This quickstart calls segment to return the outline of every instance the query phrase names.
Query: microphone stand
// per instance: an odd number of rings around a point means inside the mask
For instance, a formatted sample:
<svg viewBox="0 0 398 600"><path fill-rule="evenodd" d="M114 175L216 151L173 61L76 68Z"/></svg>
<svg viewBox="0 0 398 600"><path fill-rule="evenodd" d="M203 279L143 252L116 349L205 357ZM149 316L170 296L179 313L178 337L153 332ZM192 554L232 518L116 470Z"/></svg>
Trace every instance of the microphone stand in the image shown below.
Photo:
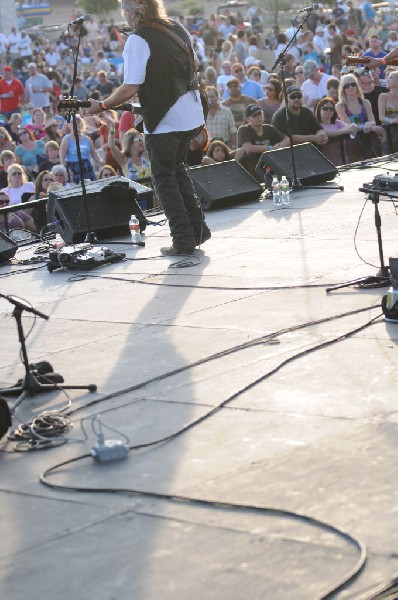
<svg viewBox="0 0 398 600"><path fill-rule="evenodd" d="M289 144L291 157L292 171L293 178L292 179L292 187L293 191L297 190L303 187L297 176L297 171L294 152L294 147L290 112L288 108L288 100L285 77L284 69L286 62L286 55L296 40L298 34L309 16L309 12L305 11L305 13L297 28L283 50L279 54L271 70L272 73L276 68L280 64L280 70L284 100L285 101L286 119L287 134L289 139ZM336 188L332 188L329 186L303 186L307 189L337 189L344 190L343 186L337 186Z"/></svg>
<svg viewBox="0 0 398 600"><path fill-rule="evenodd" d="M67 119L68 124L72 119L73 134L74 132L77 153L79 168L80 181L82 192L83 205L86 219L86 224L87 230L85 240L86 243L94 243L98 241L95 233L91 231L91 226L88 207L87 193L84 178L84 167L81 155L81 151L78 127L77 126L76 113L78 109L74 110L71 109L68 114ZM75 83L77 76L77 65L81 40L83 21L81 20L73 25L78 28L78 39L76 51L74 55L74 64L72 80L69 96L73 98Z"/></svg>
<svg viewBox="0 0 398 600"><path fill-rule="evenodd" d="M18 396L11 408L11 412L14 412L18 405L27 397L31 397L38 393L51 391L57 389L85 389L91 392L95 392L98 387L94 384L73 386L69 385L57 385L63 383L64 380L62 376L53 372L52 366L46 361L36 364L29 364L26 346L26 340L23 329L22 320L23 311L27 311L40 318L48 320L49 316L35 309L32 305L21 298L13 295L5 295L0 292L0 297L6 299L14 306L13 315L16 320L19 340L21 348L21 356L25 371L25 374L21 381L14 386L9 388L1 389L0 393L5 395L9 394L13 395L18 394Z"/></svg>

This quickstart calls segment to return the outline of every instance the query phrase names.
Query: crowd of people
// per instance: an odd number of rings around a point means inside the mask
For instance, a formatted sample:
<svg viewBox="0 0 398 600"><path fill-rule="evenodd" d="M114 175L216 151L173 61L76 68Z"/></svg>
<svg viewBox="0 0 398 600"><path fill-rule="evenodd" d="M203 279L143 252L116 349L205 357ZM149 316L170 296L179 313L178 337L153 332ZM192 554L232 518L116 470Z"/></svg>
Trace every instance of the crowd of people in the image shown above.
<svg viewBox="0 0 398 600"><path fill-rule="evenodd" d="M245 15L226 13L218 16L177 17L190 33L210 107L205 127L191 143L187 160L189 165L208 164L236 159L257 179L256 166L262 152L288 146L290 133L294 144L311 142L337 166L398 150L398 128L388 126L398 123L398 72L395 66L369 68L357 61L347 67L347 58L353 56L382 57L398 46L398 18L390 12L378 17L370 1L360 8L342 0L329 9L321 7L311 12L303 28L284 56L283 68L278 58L298 25L295 20L286 31L267 21L261 10L253 5ZM112 19L110 23L89 18L84 24L78 59L78 74L73 82L73 60L78 41L78 27L53 42L40 35L30 37L26 31L14 29L9 35L0 34L0 207L47 196L49 191L80 183L80 169L77 154L77 140L71 124L59 108L60 96L70 97L72 85L76 106L90 99L105 101L123 82L123 49L128 36L120 32ZM82 109L77 111L76 122L83 163L84 179L91 180L118 175L146 182L150 181L151 165L140 115L127 111L108 110L98 114L88 114ZM11 225L35 231L46 225L45 211L36 210L13 212ZM0 214L0 229L4 229L4 218Z"/></svg>

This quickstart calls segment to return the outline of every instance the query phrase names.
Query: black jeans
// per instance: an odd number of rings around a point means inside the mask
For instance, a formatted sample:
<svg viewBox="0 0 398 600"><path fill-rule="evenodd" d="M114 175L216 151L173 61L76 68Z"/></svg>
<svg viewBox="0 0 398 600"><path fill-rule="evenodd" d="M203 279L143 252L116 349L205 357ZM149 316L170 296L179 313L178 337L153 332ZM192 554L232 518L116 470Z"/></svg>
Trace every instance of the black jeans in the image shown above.
<svg viewBox="0 0 398 600"><path fill-rule="evenodd" d="M192 251L200 242L202 236L209 232L203 214L185 163L186 157L191 140L195 137L197 130L159 134L146 134L146 145L151 163L151 177L158 198L161 203L166 216L168 220L174 247L182 251Z"/></svg>

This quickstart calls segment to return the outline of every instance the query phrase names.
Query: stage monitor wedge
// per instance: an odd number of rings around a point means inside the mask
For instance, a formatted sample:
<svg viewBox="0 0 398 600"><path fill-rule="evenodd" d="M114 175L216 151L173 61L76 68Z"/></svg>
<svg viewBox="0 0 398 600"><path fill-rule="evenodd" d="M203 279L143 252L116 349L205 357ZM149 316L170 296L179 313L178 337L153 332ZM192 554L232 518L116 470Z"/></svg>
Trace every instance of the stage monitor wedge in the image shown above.
<svg viewBox="0 0 398 600"><path fill-rule="evenodd" d="M191 167L189 171L196 193L200 200L203 210L216 209L245 202L249 202L258 199L263 192L263 188L236 160L232 160L204 166Z"/></svg>
<svg viewBox="0 0 398 600"><path fill-rule="evenodd" d="M18 248L17 244L12 241L5 233L0 232L0 264L5 262L13 258Z"/></svg>
<svg viewBox="0 0 398 600"><path fill-rule="evenodd" d="M294 145L293 150L296 168L296 175L302 186L313 185L333 180L339 171L336 166L328 159L312 144L306 143ZM257 165L256 170L257 174L265 178L267 174L271 175L276 174L280 179L284 174L292 183L293 175L292 158L290 146L280 149L268 151L263 153Z"/></svg>
<svg viewBox="0 0 398 600"><path fill-rule="evenodd" d="M141 231L145 231L146 219L141 209L142 197L145 196L152 207L153 190L121 176L109 178L86 183L87 198L90 227L98 239L103 239L127 235L129 231L129 221L132 213L139 219ZM48 223L55 222L59 233L67 244L79 243L85 240L88 228L81 186L68 188L50 192L47 207Z"/></svg>

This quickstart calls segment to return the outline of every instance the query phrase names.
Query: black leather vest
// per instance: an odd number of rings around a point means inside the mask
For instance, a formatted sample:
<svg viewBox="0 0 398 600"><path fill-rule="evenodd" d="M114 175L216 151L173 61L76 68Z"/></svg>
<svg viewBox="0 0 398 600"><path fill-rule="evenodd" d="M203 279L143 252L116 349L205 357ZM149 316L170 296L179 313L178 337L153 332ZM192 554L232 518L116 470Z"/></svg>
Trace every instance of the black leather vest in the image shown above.
<svg viewBox="0 0 398 600"><path fill-rule="evenodd" d="M161 120L175 103L177 99L191 89L194 75L189 56L176 42L165 33L144 24L137 29L135 33L141 37L148 43L150 50L150 57L147 64L145 82L141 84L138 93L141 106L143 110L143 118L146 128L149 133L153 132ZM157 21L178 35L190 46L190 41L186 30L174 21L167 22Z"/></svg>

